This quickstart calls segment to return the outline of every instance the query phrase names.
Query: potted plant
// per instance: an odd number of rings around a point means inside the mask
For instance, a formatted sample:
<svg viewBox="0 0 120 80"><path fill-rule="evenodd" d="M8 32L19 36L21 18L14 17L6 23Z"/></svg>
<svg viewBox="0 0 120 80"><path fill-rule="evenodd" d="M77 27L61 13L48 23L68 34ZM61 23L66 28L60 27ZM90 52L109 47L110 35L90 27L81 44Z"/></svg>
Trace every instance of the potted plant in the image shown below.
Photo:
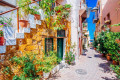
<svg viewBox="0 0 120 80"><path fill-rule="evenodd" d="M28 18L28 14L30 14L33 9L31 9L29 5L31 2L31 0L18 0L17 3L20 8L19 11L19 15L21 19L19 20L21 28L22 27L23 28L27 27L28 23L27 16Z"/></svg>
<svg viewBox="0 0 120 80"><path fill-rule="evenodd" d="M64 7L65 9L70 10L71 6L70 4L65 4Z"/></svg>
<svg viewBox="0 0 120 80"><path fill-rule="evenodd" d="M3 46L4 44L4 35L2 30L0 30L0 46Z"/></svg>
<svg viewBox="0 0 120 80"><path fill-rule="evenodd" d="M65 55L65 62L69 64L69 65L72 64L72 65L75 64L75 56L71 51Z"/></svg>
<svg viewBox="0 0 120 80"><path fill-rule="evenodd" d="M39 12L35 12L34 14L35 20L40 20L40 13Z"/></svg>
<svg viewBox="0 0 120 80"><path fill-rule="evenodd" d="M111 59L111 55L109 54L107 54L106 57L109 62Z"/></svg>
<svg viewBox="0 0 120 80"><path fill-rule="evenodd" d="M50 66L48 67L49 66L44 66L43 69L43 76L46 80L49 76L50 74L51 69L52 70Z"/></svg>
<svg viewBox="0 0 120 80"><path fill-rule="evenodd" d="M55 13L59 13L63 10L63 6L61 5L58 6L53 9L57 12Z"/></svg>

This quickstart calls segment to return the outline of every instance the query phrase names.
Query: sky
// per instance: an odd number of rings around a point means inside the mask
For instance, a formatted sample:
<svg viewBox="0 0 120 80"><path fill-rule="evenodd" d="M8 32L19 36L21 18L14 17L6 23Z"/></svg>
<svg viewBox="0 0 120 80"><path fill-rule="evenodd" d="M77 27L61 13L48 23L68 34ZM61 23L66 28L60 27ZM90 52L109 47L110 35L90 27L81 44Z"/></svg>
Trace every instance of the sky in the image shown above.
<svg viewBox="0 0 120 80"><path fill-rule="evenodd" d="M88 29L90 35L90 39L94 39L94 34L95 28L95 24L93 24L93 16L96 14L94 12L90 12L90 15L88 19L87 17ZM87 6L90 7L94 8L96 6L97 0L86 0Z"/></svg>

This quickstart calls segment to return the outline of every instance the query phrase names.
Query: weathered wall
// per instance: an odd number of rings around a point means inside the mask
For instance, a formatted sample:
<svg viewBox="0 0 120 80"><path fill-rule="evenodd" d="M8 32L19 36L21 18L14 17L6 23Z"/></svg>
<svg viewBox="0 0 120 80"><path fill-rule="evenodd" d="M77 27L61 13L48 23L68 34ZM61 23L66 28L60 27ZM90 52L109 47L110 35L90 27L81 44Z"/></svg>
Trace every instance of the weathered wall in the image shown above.
<svg viewBox="0 0 120 80"><path fill-rule="evenodd" d="M120 23L120 0L107 0L107 2L104 7L102 13L103 14L102 17L102 24L104 24L104 18L108 19L107 18L107 14L109 13L110 15L111 25ZM111 27L111 31L116 32L120 32L120 26L116 27L118 26L113 26L115 27Z"/></svg>
<svg viewBox="0 0 120 80"><path fill-rule="evenodd" d="M82 0L57 0L58 2L59 3L64 5L65 4L71 4L72 6L70 15L69 19L71 22L71 42L76 44L75 52L77 59L79 56L78 57L79 53L79 36L81 35L78 35L79 19L79 15L80 5L80 1Z"/></svg>

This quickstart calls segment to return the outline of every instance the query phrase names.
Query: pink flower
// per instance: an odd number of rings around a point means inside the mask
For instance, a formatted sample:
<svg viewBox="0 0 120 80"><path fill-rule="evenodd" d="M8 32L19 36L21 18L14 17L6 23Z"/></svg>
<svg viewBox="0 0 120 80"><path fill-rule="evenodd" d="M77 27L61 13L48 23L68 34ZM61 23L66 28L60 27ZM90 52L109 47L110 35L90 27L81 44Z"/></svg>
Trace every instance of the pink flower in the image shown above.
<svg viewBox="0 0 120 80"><path fill-rule="evenodd" d="M6 24L8 23L3 23Z"/></svg>
<svg viewBox="0 0 120 80"><path fill-rule="evenodd" d="M0 25L2 25L1 23Z"/></svg>

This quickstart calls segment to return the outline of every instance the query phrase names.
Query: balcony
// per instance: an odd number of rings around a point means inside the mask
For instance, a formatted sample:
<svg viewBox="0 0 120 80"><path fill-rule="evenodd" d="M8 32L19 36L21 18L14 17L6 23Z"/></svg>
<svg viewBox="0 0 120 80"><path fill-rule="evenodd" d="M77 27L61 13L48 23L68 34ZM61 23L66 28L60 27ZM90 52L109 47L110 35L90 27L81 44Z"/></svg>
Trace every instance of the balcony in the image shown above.
<svg viewBox="0 0 120 80"><path fill-rule="evenodd" d="M99 20L99 18L95 18L94 20L93 18L93 23L97 23Z"/></svg>
<svg viewBox="0 0 120 80"><path fill-rule="evenodd" d="M110 25L111 24L111 20L106 20L105 23L106 25Z"/></svg>

